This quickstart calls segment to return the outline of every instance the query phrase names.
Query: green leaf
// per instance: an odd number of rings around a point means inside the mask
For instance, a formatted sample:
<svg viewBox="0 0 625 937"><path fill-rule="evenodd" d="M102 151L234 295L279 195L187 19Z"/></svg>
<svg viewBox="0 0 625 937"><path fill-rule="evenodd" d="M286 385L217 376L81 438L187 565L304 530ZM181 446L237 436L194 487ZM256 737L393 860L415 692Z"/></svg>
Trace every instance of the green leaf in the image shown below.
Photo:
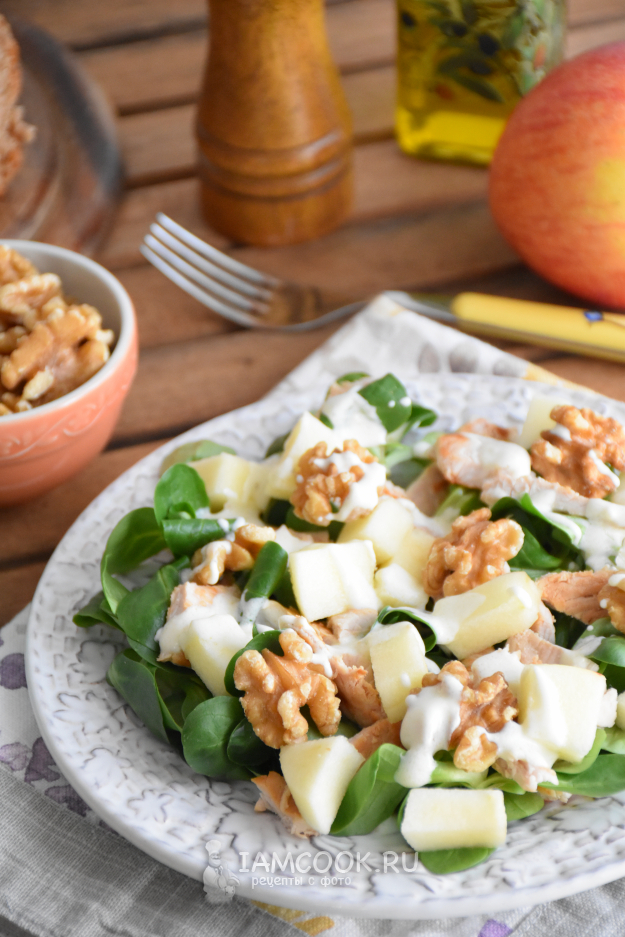
<svg viewBox="0 0 625 937"><path fill-rule="evenodd" d="M567 774L578 774L588 769L595 761L604 745L606 734L603 728L598 727L594 742L590 750L579 763L572 763L561 760L556 761L553 767L556 772Z"/></svg>
<svg viewBox="0 0 625 937"><path fill-rule="evenodd" d="M151 732L163 741L169 742L153 668L132 649L126 649L114 658L107 672L107 679Z"/></svg>
<svg viewBox="0 0 625 937"><path fill-rule="evenodd" d="M291 530L298 532L327 532L331 541L335 542L344 526L343 522L337 521L333 521L326 527L315 525L303 520L296 515L292 506L290 506L284 524Z"/></svg>
<svg viewBox="0 0 625 937"><path fill-rule="evenodd" d="M170 664L158 664L154 672L155 681L162 705L164 720L168 727L177 731L181 731L187 717L197 705L209 699L212 695L197 675L188 668L178 668Z"/></svg>
<svg viewBox="0 0 625 937"><path fill-rule="evenodd" d="M615 726L605 729L605 739L602 746L605 751L616 754L625 755L625 731Z"/></svg>
<svg viewBox="0 0 625 937"><path fill-rule="evenodd" d="M282 581L287 570L288 556L286 550L274 541L268 541L262 547L258 554L241 600L243 611L241 621L254 622L262 605L253 600L267 599L271 596Z"/></svg>
<svg viewBox="0 0 625 937"><path fill-rule="evenodd" d="M406 489L414 482L431 463L427 460L412 457L393 465L388 473L388 476L392 483Z"/></svg>
<svg viewBox="0 0 625 937"><path fill-rule="evenodd" d="M201 440L183 444L171 452L163 461L160 471L161 476L174 464L191 462L214 456L224 452L234 455L236 454L235 450L230 447L219 444L209 440Z"/></svg>
<svg viewBox="0 0 625 937"><path fill-rule="evenodd" d="M320 421L322 423L330 429L334 429L334 425L328 416L324 413L320 411L318 418Z"/></svg>
<svg viewBox="0 0 625 937"><path fill-rule="evenodd" d="M517 782L510 778L505 778L497 772L494 772L487 777L485 781L481 784L479 789L497 789L510 794L520 795L524 793L524 790Z"/></svg>
<svg viewBox="0 0 625 937"><path fill-rule="evenodd" d="M250 771L232 761L227 754L230 737L242 719L243 712L239 699L227 696L218 696L207 700L194 708L185 721L182 733L182 742L184 757L191 768L198 773L211 777L230 779L250 779Z"/></svg>
<svg viewBox="0 0 625 937"><path fill-rule="evenodd" d="M467 869L482 863L495 851L491 848L476 847L431 851L419 851L419 859L426 869L435 874L449 874Z"/></svg>
<svg viewBox="0 0 625 937"><path fill-rule="evenodd" d="M195 518L197 509L210 507L205 485L198 473L191 467L183 463L176 463L166 470L156 486L154 497L154 510L157 521L160 525L165 519L181 512L189 514L191 518Z"/></svg>
<svg viewBox="0 0 625 937"><path fill-rule="evenodd" d="M101 562L101 577L104 594L112 615L116 614L118 605L129 590L114 577L119 574L124 575L165 548L166 544L152 508L139 508L124 516L115 527L107 542Z"/></svg>
<svg viewBox="0 0 625 937"><path fill-rule="evenodd" d="M515 557L510 560L510 564L517 569L530 569L543 571L561 569L563 562L561 558L553 556L546 551L539 542L529 530L523 528L524 538L523 545Z"/></svg>
<svg viewBox="0 0 625 937"><path fill-rule="evenodd" d="M412 412L412 403L403 384L394 375L389 373L384 377L368 384L357 392L375 408L378 416L388 433L392 432L408 422Z"/></svg>
<svg viewBox="0 0 625 937"><path fill-rule="evenodd" d="M274 599L286 608L298 609L298 604L294 592L288 566L273 592Z"/></svg>
<svg viewBox="0 0 625 937"><path fill-rule="evenodd" d="M234 682L234 671L237 659L247 650L254 650L261 652L266 648L278 655L283 657L283 651L279 642L280 631L276 630L262 632L251 639L246 646L235 653L227 666L224 676L224 682L227 692L234 697L244 696L244 692L237 689Z"/></svg>
<svg viewBox="0 0 625 937"><path fill-rule="evenodd" d="M387 743L380 746L361 767L349 784L330 832L335 835L363 835L371 832L382 822L393 814L406 792L404 787L395 782L394 777L404 752L400 747Z"/></svg>
<svg viewBox="0 0 625 937"><path fill-rule="evenodd" d="M610 636L605 638L597 648L590 656L592 660L599 662L604 662L618 668L625 668L625 637Z"/></svg>
<svg viewBox="0 0 625 937"><path fill-rule="evenodd" d="M268 525L278 527L286 523L286 518L291 506L289 501L281 499L271 499L261 515L261 519Z"/></svg>
<svg viewBox="0 0 625 937"><path fill-rule="evenodd" d="M244 767L249 766L259 766L277 755L276 750L268 747L255 733L249 721L244 717L230 735L227 747L227 757L233 762Z"/></svg>
<svg viewBox="0 0 625 937"><path fill-rule="evenodd" d="M290 431L277 437L268 447L265 453L265 458L268 458L273 455L283 452L285 443L291 432Z"/></svg>
<svg viewBox="0 0 625 937"><path fill-rule="evenodd" d="M493 521L505 517L513 519L539 543L545 552L561 561L561 568L569 568L569 563L574 563L583 569L583 557L571 538L571 533L565 522L561 524L545 517L542 513L535 508L528 494L523 494L519 501L510 497L501 498L491 507L491 517ZM569 520L576 526L575 521Z"/></svg>
<svg viewBox="0 0 625 937"><path fill-rule="evenodd" d="M437 761L436 765L430 777L428 785L443 787L460 787L479 788L487 778L487 771L477 772L468 772L455 766L453 761Z"/></svg>
<svg viewBox="0 0 625 937"><path fill-rule="evenodd" d="M336 379L335 384L342 385L348 383L353 383L371 376L364 372L349 372Z"/></svg>
<svg viewBox="0 0 625 937"><path fill-rule="evenodd" d="M591 766L586 770L577 774L568 774L557 772L559 783L556 785L544 782L542 786L595 798L612 795L625 789L625 755L617 754L599 754Z"/></svg>
<svg viewBox="0 0 625 937"><path fill-rule="evenodd" d="M540 794L527 792L521 794L509 793L504 792L504 804L508 823L519 820L532 815L540 811L544 806L544 801Z"/></svg>
<svg viewBox="0 0 625 937"><path fill-rule="evenodd" d="M578 619L560 612L553 611L555 623L555 642L557 645L571 649L584 633L586 629L585 624Z"/></svg>
<svg viewBox="0 0 625 937"><path fill-rule="evenodd" d="M440 516L444 515L452 519L459 516L465 516L480 508L485 506L480 498L477 490L458 485L450 485L446 497L435 512L435 516Z"/></svg>
<svg viewBox="0 0 625 937"><path fill-rule="evenodd" d="M102 591L97 594L88 603L73 616L73 620L76 625L80 627L90 627L98 623L107 624L119 630L122 630L117 619L112 613Z"/></svg>
<svg viewBox="0 0 625 937"><path fill-rule="evenodd" d="M218 521L208 518L188 518L164 519L162 523L163 533L168 547L175 556L192 556L195 551L211 541L223 539L226 532Z"/></svg>
<svg viewBox="0 0 625 937"><path fill-rule="evenodd" d="M118 605L117 612L120 625L125 633L132 648L142 657L155 663L158 647L155 637L157 630L163 626L173 589L179 584L179 570L174 564L169 564L158 570L145 586L127 593Z"/></svg>

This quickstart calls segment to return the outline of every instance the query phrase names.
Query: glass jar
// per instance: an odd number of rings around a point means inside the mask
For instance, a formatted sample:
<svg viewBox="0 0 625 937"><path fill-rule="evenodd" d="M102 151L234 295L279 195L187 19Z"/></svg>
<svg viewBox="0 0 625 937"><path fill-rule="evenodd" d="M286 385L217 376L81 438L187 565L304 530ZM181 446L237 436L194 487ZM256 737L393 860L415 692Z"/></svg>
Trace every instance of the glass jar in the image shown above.
<svg viewBox="0 0 625 937"><path fill-rule="evenodd" d="M400 147L407 153L429 158L488 164L508 116L516 105L562 58L565 28L565 0L398 0L398 98L396 116L396 132Z"/></svg>

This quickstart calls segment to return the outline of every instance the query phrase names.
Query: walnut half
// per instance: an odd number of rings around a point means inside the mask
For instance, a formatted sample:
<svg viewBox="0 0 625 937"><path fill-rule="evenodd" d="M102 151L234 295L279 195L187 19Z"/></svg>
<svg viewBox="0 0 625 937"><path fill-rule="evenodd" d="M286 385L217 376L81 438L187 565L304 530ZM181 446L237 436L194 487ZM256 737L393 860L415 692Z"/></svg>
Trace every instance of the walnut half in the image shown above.
<svg viewBox="0 0 625 937"><path fill-rule="evenodd" d="M518 553L523 543L524 536L522 528L515 521L504 518L494 522L490 521L491 512L487 507L455 520L448 535L434 541L423 575L423 586L428 595L437 598L463 593L500 575L509 572L507 561Z"/></svg>
<svg viewBox="0 0 625 937"><path fill-rule="evenodd" d="M308 722L300 712L301 706L308 705L311 717L323 736L335 735L341 716L335 684L316 669L321 666L312 663L313 651L309 644L288 628L280 634L279 641L285 656L281 657L266 649L261 653L248 649L238 658L234 671L234 679L237 689L245 691L242 701L243 709L257 736L270 747L279 748L284 745L307 740Z"/></svg>
<svg viewBox="0 0 625 937"><path fill-rule="evenodd" d="M422 686L431 686L441 682L445 674L449 674L461 682L463 686L460 702L460 722L450 737L449 748L454 750L454 765L463 770L473 772L482 771L491 766L497 758L497 745L486 738L483 732L495 733L501 731L507 722L515 718L518 713L517 702L500 671L479 681L460 661L451 661L443 667L439 674L425 674Z"/></svg>
<svg viewBox="0 0 625 937"><path fill-rule="evenodd" d="M607 467L606 462L619 472L625 468L625 431L617 420L600 416L588 408L578 409L572 405L555 406L549 415L556 423L555 428L541 432L542 438L533 444L530 450L532 469L549 481L568 487L589 498L603 498L617 487L618 479Z"/></svg>
<svg viewBox="0 0 625 937"><path fill-rule="evenodd" d="M377 496L382 493L386 480L385 470L372 455L355 440L345 440L342 450L336 449L328 455L326 443L321 442L301 456L298 466L297 486L291 498L296 515L304 520L319 526L327 526L335 519L350 521L369 513L376 505L364 508L356 505L346 516L337 517L348 498L351 490L365 475L365 466L375 464L377 468ZM341 460L341 454L352 454ZM344 471L341 463L345 464Z"/></svg>

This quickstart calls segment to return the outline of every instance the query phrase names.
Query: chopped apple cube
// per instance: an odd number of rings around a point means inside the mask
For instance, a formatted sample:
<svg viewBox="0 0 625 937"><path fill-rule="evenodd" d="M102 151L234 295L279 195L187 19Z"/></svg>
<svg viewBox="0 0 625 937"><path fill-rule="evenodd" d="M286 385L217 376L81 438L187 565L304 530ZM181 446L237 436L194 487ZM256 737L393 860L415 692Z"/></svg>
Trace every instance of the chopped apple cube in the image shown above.
<svg viewBox="0 0 625 937"><path fill-rule="evenodd" d="M386 563L392 559L407 533L413 528L412 516L395 498L383 497L371 513L361 518L346 523L339 537L338 542L343 543L356 540L370 540L373 545L378 565Z"/></svg>
<svg viewBox="0 0 625 937"><path fill-rule="evenodd" d="M336 447L336 438L332 430L309 412L305 412L299 420L285 442L284 449L276 465L267 490L270 497L288 500L296 487L296 478L299 461L302 455L320 442L325 442L330 452Z"/></svg>
<svg viewBox="0 0 625 937"><path fill-rule="evenodd" d="M388 719L392 723L401 721L406 713L406 697L416 689L420 689L423 677L428 671L424 643L416 627L409 622L401 622L374 629L368 636L368 640L375 684Z"/></svg>
<svg viewBox="0 0 625 937"><path fill-rule="evenodd" d="M537 395L530 402L525 422L516 441L520 445L527 449L540 438L540 433L554 427L555 421L551 419L550 414L553 408L567 402L562 399Z"/></svg>
<svg viewBox="0 0 625 937"><path fill-rule="evenodd" d="M374 579L374 586L381 603L395 607L405 606L423 609L427 604L428 596L419 582L399 564L394 562L377 570Z"/></svg>
<svg viewBox="0 0 625 937"><path fill-rule="evenodd" d="M527 735L555 753L559 757L569 762L579 763L590 750L594 742L606 687L606 678L597 672L572 666L539 664L526 666L521 677L518 700L519 708L519 721Z"/></svg>
<svg viewBox="0 0 625 937"><path fill-rule="evenodd" d="M190 466L198 473L204 482L210 501L211 511L220 511L227 501L241 502L245 500L244 491L253 464L241 457L224 452L218 455L192 462Z"/></svg>
<svg viewBox="0 0 625 937"><path fill-rule="evenodd" d="M375 567L375 556L371 543L367 541L356 541L346 544L314 544L289 555L289 566L292 584L299 609L310 622L355 608L380 608L380 603L373 587L373 579Z"/></svg>
<svg viewBox="0 0 625 937"><path fill-rule="evenodd" d="M350 782L365 760L344 735L330 737L285 746L280 749L280 761L283 775L297 807L307 824L322 834L328 834Z"/></svg>
<svg viewBox="0 0 625 937"><path fill-rule="evenodd" d="M433 614L445 622L446 632L438 634L439 642L445 645L455 657L461 659L528 629L537 620L541 598L538 588L524 571L504 574L462 594L443 598L435 604ZM454 633L453 621L458 624Z"/></svg>
<svg viewBox="0 0 625 937"><path fill-rule="evenodd" d="M247 644L249 639L232 615L214 615L209 618L196 620L191 623L181 639L182 648L193 669L206 685L213 695L227 695L224 680L225 671L233 655Z"/></svg>
<svg viewBox="0 0 625 937"><path fill-rule="evenodd" d="M408 796L401 825L401 834L415 851L426 851L472 847L496 848L505 842L507 830L507 821L502 790L487 790L424 788L411 789Z"/></svg>
<svg viewBox="0 0 625 937"><path fill-rule="evenodd" d="M399 564L421 584L423 571L427 563L435 537L427 531L421 528L412 528L404 537L398 549L393 556L393 562Z"/></svg>

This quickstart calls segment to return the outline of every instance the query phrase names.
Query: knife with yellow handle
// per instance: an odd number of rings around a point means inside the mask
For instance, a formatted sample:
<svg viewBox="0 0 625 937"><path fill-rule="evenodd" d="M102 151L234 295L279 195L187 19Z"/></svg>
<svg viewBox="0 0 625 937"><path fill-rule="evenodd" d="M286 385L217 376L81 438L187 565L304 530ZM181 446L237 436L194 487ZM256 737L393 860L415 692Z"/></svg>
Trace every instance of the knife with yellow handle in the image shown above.
<svg viewBox="0 0 625 937"><path fill-rule="evenodd" d="M547 304L469 292L465 292L452 297L397 293L393 294L402 304L427 317L456 327L466 332L513 341L535 344L588 356L603 358L620 362L625 361L625 314Z"/></svg>

